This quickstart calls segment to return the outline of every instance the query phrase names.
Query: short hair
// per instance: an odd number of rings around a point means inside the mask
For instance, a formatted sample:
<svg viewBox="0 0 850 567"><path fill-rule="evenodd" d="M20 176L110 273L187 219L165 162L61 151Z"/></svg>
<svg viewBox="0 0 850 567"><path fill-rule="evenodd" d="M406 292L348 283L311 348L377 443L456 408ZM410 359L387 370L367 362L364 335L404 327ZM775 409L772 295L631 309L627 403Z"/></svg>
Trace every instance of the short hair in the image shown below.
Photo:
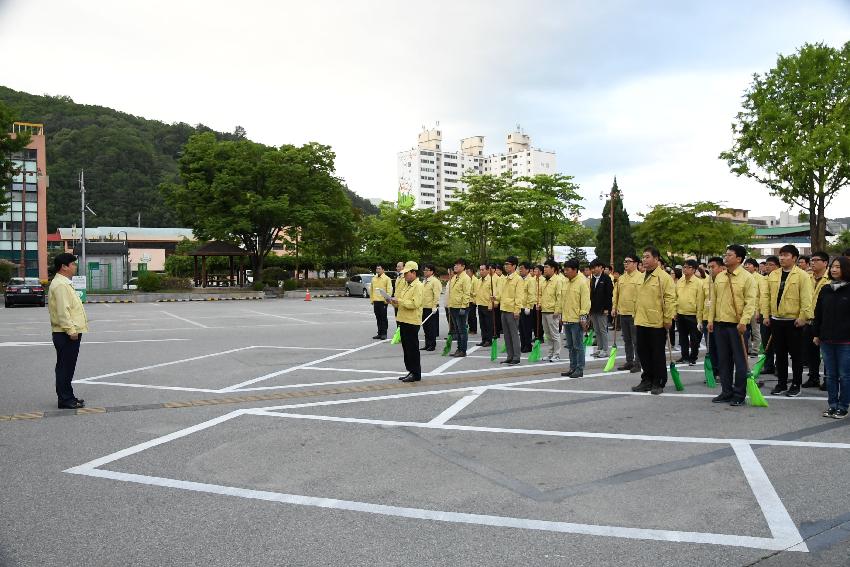
<svg viewBox="0 0 850 567"><path fill-rule="evenodd" d="M547 259L544 264L545 266L549 266L553 268L556 272L560 270L560 266L558 262L553 259Z"/></svg>
<svg viewBox="0 0 850 567"><path fill-rule="evenodd" d="M488 264L488 269L492 269L494 270L499 268L499 265L496 263L492 263Z"/></svg>
<svg viewBox="0 0 850 567"><path fill-rule="evenodd" d="M830 264L830 266L835 262L839 262L841 270L841 274L842 280L850 282L850 259L846 256L836 256Z"/></svg>
<svg viewBox="0 0 850 567"><path fill-rule="evenodd" d="M758 261L751 257L746 259L744 263L745 265L747 264L751 265L757 269L759 268L759 264Z"/></svg>
<svg viewBox="0 0 850 567"><path fill-rule="evenodd" d="M590 268L601 267L605 267L605 264L597 258L596 258L590 262L589 266Z"/></svg>
<svg viewBox="0 0 850 567"><path fill-rule="evenodd" d="M797 247L791 244L787 244L780 247L779 254L787 253L791 255L796 258L800 256L799 251Z"/></svg>
<svg viewBox="0 0 850 567"><path fill-rule="evenodd" d="M55 271L57 272L64 266L68 266L72 263L77 262L77 257L72 254L68 253L62 253L57 255L54 259L53 263Z"/></svg>
<svg viewBox="0 0 850 567"><path fill-rule="evenodd" d="M649 252L651 256L655 258L660 259L660 251L656 248L653 246L647 246L643 251L644 253Z"/></svg>
<svg viewBox="0 0 850 567"><path fill-rule="evenodd" d="M779 258L774 255L770 255L772 256L768 256L765 260L765 263L771 263L777 266L779 265Z"/></svg>
<svg viewBox="0 0 850 567"><path fill-rule="evenodd" d="M824 261L825 262L829 262L829 256L826 252L820 251L816 251L811 255L811 259L817 258Z"/></svg>
<svg viewBox="0 0 850 567"><path fill-rule="evenodd" d="M805 255L801 255L798 257L798 261L801 260L805 261L806 263L810 263L810 259L811 260L810 256Z"/></svg>
<svg viewBox="0 0 850 567"><path fill-rule="evenodd" d="M423 267L423 270L428 270L433 272L437 272L436 271L434 264L430 263L426 263Z"/></svg>
<svg viewBox="0 0 850 567"><path fill-rule="evenodd" d="M533 266L531 262L527 261L523 261L520 265L530 271L531 270Z"/></svg>
<svg viewBox="0 0 850 567"><path fill-rule="evenodd" d="M742 262L747 256L746 250L743 246L735 244L730 244L732 245L727 246L726 250L734 252L737 257L741 259Z"/></svg>
<svg viewBox="0 0 850 567"><path fill-rule="evenodd" d="M577 270L579 269L579 263L578 259L572 258L567 260L566 260L563 265L564 270L568 268L572 269Z"/></svg>
<svg viewBox="0 0 850 567"><path fill-rule="evenodd" d="M842 254L845 257L850 257L850 248L848 248L844 250Z"/></svg>
<svg viewBox="0 0 850 567"><path fill-rule="evenodd" d="M489 264L485 263L481 263L479 266L479 270L482 267L486 269L490 268L489 267Z"/></svg>
<svg viewBox="0 0 850 567"><path fill-rule="evenodd" d="M722 266L724 264L722 258L718 256L712 256L714 257L710 257L707 261L707 265L713 262L717 264Z"/></svg>
<svg viewBox="0 0 850 567"><path fill-rule="evenodd" d="M694 269L698 269L698 264L696 260L690 259L685 261L684 266L686 267L690 267Z"/></svg>
<svg viewBox="0 0 850 567"><path fill-rule="evenodd" d="M383 269L383 268L382 264L376 264L375 266L375 270L377 270L379 268Z"/></svg>
<svg viewBox="0 0 850 567"><path fill-rule="evenodd" d="M519 259L515 256L510 256L506 258L505 263L509 263L515 266L519 265Z"/></svg>
<svg viewBox="0 0 850 567"><path fill-rule="evenodd" d="M624 260L630 260L634 262L638 262L638 259L636 255L634 254L628 254L624 256Z"/></svg>
<svg viewBox="0 0 850 567"><path fill-rule="evenodd" d="M467 264L465 259L461 258L459 258L455 260L454 265L461 265L465 268Z"/></svg>

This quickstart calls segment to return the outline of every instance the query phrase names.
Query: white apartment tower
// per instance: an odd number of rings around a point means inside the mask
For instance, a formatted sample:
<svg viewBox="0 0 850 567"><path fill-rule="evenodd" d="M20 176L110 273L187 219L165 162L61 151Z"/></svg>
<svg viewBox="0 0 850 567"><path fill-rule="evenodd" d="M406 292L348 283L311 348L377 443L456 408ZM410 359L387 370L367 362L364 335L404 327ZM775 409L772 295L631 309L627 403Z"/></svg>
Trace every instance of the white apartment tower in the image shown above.
<svg viewBox="0 0 850 567"><path fill-rule="evenodd" d="M418 147L398 153L399 198L412 200L415 208L422 209L444 210L456 197L456 192L466 189L460 178L466 173L500 175L509 172L515 176L556 173L556 153L531 147L530 137L517 126L517 131L507 134L507 152L484 156L484 136L475 136L462 139L459 152L445 151L442 146L442 134L438 124L434 129L423 128L418 137Z"/></svg>

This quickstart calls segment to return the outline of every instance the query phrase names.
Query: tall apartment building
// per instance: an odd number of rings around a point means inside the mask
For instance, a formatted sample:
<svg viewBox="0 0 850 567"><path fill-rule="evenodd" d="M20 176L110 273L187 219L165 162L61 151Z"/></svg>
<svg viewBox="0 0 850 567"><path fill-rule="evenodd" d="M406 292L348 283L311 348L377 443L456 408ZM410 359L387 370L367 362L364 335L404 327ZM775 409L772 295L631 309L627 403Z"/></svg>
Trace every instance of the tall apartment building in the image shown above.
<svg viewBox="0 0 850 567"><path fill-rule="evenodd" d="M13 178L10 186L3 188L10 196L11 206L4 214L0 215L0 258L18 265L18 275L43 279L47 279L47 216L46 196L48 181L46 170L45 138L42 124L15 122L13 126L12 134L27 133L31 134L31 142L25 149L11 156L12 161L18 172Z"/></svg>
<svg viewBox="0 0 850 567"><path fill-rule="evenodd" d="M532 147L530 137L518 128L507 135L507 152L484 155L484 136L475 136L461 139L459 151L447 151L443 149L441 129L425 129L418 135L418 147L398 153L399 201L411 203L415 208L429 208L435 210L444 210L466 188L461 179L464 174L487 174L500 175L508 172L516 176L556 173L556 153Z"/></svg>

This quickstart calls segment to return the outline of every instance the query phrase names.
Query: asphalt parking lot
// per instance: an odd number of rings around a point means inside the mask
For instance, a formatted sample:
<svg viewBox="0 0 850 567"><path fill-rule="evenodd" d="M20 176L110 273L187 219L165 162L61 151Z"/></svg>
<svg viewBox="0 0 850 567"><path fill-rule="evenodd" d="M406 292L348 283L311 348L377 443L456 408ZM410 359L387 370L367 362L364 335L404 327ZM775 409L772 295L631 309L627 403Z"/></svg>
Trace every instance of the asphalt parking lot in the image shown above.
<svg viewBox="0 0 850 567"><path fill-rule="evenodd" d="M823 419L824 393L807 391L799 398L769 398L770 408L734 407L709 403L716 391L705 387L701 366L682 369L684 393L669 387L661 397L630 392L636 375L602 371L603 361L590 361L582 379L561 378L565 365L527 362L508 368L489 361L489 349L471 349L464 360L423 352L423 382L404 385L400 346L371 339L376 327L368 300L342 299L282 300L87 306L91 331L83 340L74 389L89 407L81 413L56 409L52 375L54 360L46 308L0 310L0 565L574 565L849 565L850 511L847 496L850 432L846 421Z"/></svg>

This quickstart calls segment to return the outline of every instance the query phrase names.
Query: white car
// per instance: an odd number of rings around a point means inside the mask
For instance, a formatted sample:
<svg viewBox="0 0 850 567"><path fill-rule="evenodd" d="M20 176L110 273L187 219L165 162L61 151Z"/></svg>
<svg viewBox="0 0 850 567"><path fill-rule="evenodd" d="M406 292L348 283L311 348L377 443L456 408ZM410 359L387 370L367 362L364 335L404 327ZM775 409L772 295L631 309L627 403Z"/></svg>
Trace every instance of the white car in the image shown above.
<svg viewBox="0 0 850 567"><path fill-rule="evenodd" d="M371 290L371 281L373 277L373 274L356 274L358 275L351 276L345 285L345 294L347 297L358 296L369 299Z"/></svg>

